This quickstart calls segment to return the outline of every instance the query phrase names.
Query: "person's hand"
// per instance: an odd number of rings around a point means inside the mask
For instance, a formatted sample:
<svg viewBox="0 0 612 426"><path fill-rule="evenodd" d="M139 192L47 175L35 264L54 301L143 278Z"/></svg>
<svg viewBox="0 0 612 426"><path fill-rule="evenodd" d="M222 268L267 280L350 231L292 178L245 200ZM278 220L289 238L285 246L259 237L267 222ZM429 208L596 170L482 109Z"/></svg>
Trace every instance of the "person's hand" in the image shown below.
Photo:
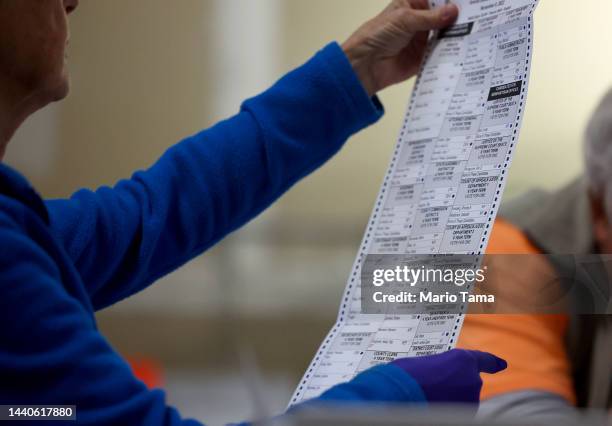
<svg viewBox="0 0 612 426"><path fill-rule="evenodd" d="M417 73L421 65L430 31L446 27L454 22L459 14L456 5L449 4L434 10L428 9L428 0L393 0L389 6L380 14L360 27L342 46L344 51L368 94L371 96L388 86L404 81Z"/></svg>
<svg viewBox="0 0 612 426"><path fill-rule="evenodd" d="M438 355L399 359L389 364L382 364L361 372L350 381L335 386L326 391L319 397L300 404L296 408L324 402L340 403L350 401L378 403L382 402L401 403L455 403L470 404L473 408L479 403L482 385L481 372L493 374L505 369L507 365L506 361L486 352L455 349Z"/></svg>
<svg viewBox="0 0 612 426"><path fill-rule="evenodd" d="M450 351L436 355L417 358L405 358L396 360L393 363L409 374L420 386L429 402L444 403L478 403L480 399L480 393L482 386L481 372L492 374L506 369L507 365L506 361L489 353L476 351L454 349Z"/></svg>

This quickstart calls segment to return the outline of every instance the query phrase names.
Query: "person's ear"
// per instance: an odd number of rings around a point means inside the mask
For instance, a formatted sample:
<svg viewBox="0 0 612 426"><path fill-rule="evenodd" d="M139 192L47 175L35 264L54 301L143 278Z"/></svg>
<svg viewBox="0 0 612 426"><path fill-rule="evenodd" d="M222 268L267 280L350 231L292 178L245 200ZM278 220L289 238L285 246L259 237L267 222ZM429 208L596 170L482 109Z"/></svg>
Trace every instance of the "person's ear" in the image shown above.
<svg viewBox="0 0 612 426"><path fill-rule="evenodd" d="M604 199L602 196L594 194L592 191L589 191L589 196L591 216L593 227L593 235L598 246L600 247L607 246L612 236L611 234L610 223L606 211Z"/></svg>

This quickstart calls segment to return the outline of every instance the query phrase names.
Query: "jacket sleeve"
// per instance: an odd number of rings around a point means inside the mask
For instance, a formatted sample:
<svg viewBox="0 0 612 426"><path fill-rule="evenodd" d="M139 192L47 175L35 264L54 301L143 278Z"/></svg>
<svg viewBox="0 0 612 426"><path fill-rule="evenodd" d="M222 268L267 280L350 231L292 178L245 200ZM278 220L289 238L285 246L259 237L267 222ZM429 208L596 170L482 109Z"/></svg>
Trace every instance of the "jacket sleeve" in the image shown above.
<svg viewBox="0 0 612 426"><path fill-rule="evenodd" d="M201 253L226 235L250 220L273 202L297 181L317 168L334 154L352 134L373 123L382 115L382 107L377 99L368 97L339 45L332 42L304 65L289 73L263 94L244 102L238 114L173 146L148 170L135 173L131 179L120 181L114 188L102 187L96 191L80 190L69 199L48 201L47 205L53 229L77 267L86 285L95 309L101 309L134 293Z"/></svg>
<svg viewBox="0 0 612 426"><path fill-rule="evenodd" d="M337 385L326 391L321 396L305 403L333 402L337 403L348 402L364 401L383 403L426 403L426 397L421 387L413 377L402 369L392 364L383 364L371 368L362 372L349 382Z"/></svg>
<svg viewBox="0 0 612 426"><path fill-rule="evenodd" d="M423 390L417 381L409 374L401 368L393 364L382 364L364 371L355 376L351 381L333 386L318 397L303 402L289 408L285 414L275 418L281 425L285 419L291 425L291 416L303 410L316 409L323 407L329 407L342 408L346 410L361 404L362 408L375 407L391 404L414 404L422 407L427 405L427 400ZM232 426L246 426L250 423L241 423Z"/></svg>

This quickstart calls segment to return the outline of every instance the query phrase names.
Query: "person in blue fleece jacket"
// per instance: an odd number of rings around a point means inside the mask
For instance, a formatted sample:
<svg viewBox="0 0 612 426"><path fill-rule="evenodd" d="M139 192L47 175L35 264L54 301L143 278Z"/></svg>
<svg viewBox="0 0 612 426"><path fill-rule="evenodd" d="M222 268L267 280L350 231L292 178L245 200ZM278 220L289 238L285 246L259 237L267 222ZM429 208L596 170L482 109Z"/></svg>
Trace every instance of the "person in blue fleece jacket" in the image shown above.
<svg viewBox="0 0 612 426"><path fill-rule="evenodd" d="M445 27L454 21L458 11L453 5L430 11L425 0L395 0L378 16L363 26L341 46L332 42L302 66L283 77L267 91L245 102L234 116L171 147L152 167L110 187L78 191L69 199L44 201L18 172L0 162L0 404L76 405L78 423L106 425L196 425L196 420L184 420L175 409L166 405L163 390L148 390L98 331L93 313L133 295L196 256L256 216L294 184L329 159L351 135L380 119L383 109L375 94L383 88L406 79L417 73L430 30ZM78 0L0 0L0 157L19 125L36 110L67 96L69 84L65 67L65 51L68 35L67 16L78 6ZM321 401L478 402L481 371L493 373L506 367L504 361L483 352L453 351L446 354L400 361L369 370L321 395Z"/></svg>

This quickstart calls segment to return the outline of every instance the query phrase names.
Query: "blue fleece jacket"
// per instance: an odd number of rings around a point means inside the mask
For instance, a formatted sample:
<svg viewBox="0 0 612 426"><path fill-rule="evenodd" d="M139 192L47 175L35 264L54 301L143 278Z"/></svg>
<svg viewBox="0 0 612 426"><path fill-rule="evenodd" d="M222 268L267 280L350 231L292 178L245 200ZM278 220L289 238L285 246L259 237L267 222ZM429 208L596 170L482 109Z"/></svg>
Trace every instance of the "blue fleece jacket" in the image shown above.
<svg viewBox="0 0 612 426"><path fill-rule="evenodd" d="M199 254L261 212L290 187L330 158L352 134L375 122L383 114L379 102L368 97L339 46L333 42L304 65L282 78L271 89L245 102L237 115L173 146L152 167L110 187L76 192L70 199L43 201L20 174L0 163L0 404L76 404L79 423L113 425L183 425L200 423L182 419L176 410L166 405L163 390L149 391L97 330L93 313L136 293ZM370 377L379 389L392 389L392 399L405 400L423 393L393 384L388 375L376 373ZM351 389L342 388L342 399L351 399ZM357 388L354 398L361 397Z"/></svg>

